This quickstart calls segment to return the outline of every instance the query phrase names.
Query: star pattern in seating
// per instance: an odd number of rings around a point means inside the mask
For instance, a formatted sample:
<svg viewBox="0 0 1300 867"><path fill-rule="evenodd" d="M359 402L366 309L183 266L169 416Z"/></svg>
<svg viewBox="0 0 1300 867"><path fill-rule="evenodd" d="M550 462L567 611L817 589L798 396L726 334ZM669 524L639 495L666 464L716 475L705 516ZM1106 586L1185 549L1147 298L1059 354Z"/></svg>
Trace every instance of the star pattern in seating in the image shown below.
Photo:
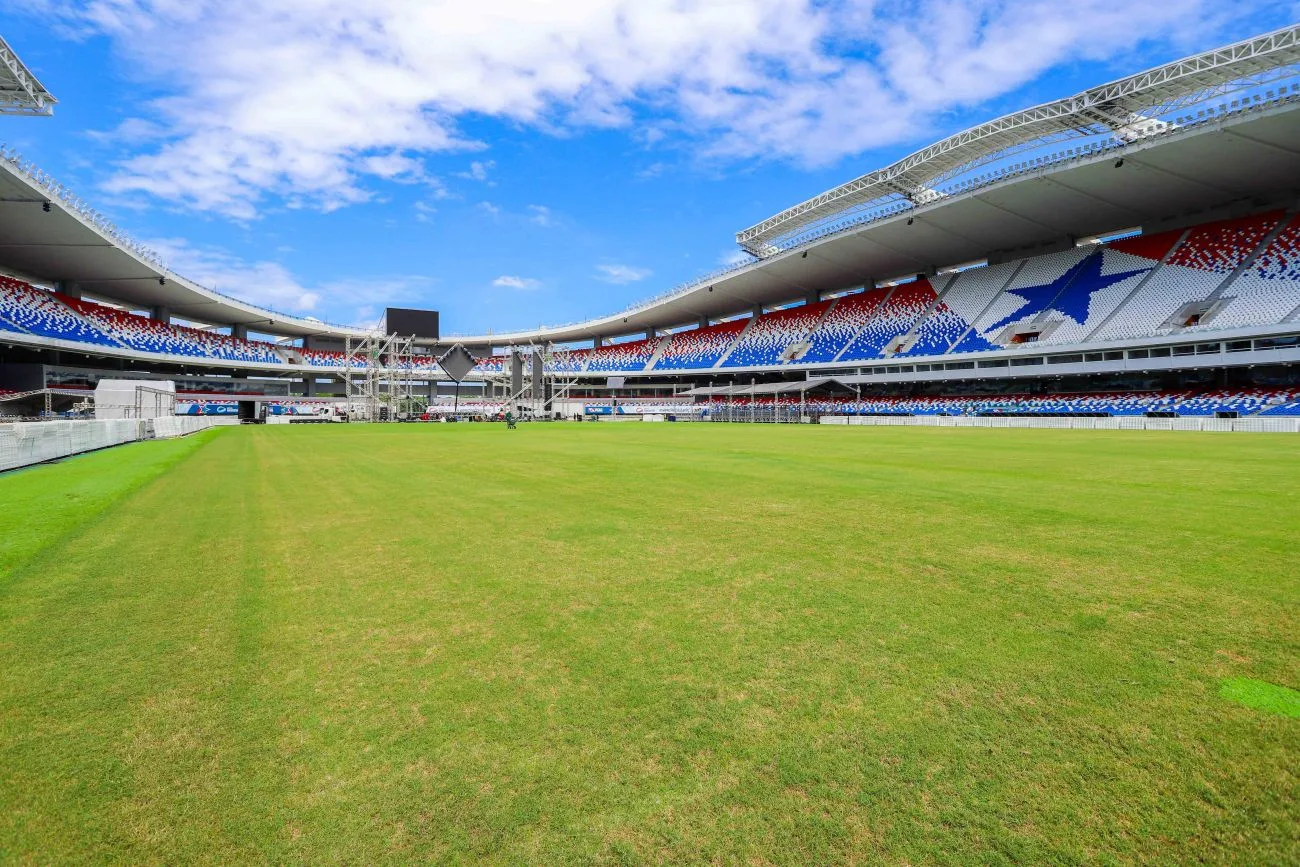
<svg viewBox="0 0 1300 867"><path fill-rule="evenodd" d="M1047 284L1009 290L1008 294L1023 298L1025 302L1013 312L987 329L986 333L994 332L1012 323L1036 316L1050 310L1055 310L1081 326L1087 321L1092 297L1095 293L1149 269L1139 269L1102 276L1103 255L1100 251L1085 258L1056 279Z"/></svg>

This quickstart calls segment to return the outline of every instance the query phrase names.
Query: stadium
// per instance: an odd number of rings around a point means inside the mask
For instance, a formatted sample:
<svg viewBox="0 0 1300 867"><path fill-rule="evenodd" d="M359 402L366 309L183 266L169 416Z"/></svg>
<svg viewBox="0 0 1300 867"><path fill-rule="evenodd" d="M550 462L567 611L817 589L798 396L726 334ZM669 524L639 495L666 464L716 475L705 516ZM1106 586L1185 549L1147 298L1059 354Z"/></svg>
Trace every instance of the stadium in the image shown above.
<svg viewBox="0 0 1300 867"><path fill-rule="evenodd" d="M982 122L737 231L740 261L622 310L575 323L485 334L445 333L438 311L390 307L379 328L336 325L251 304L178 273L17 151L0 153L0 494L9 518L0 551L4 807L0 852L15 863L244 861L877 863L1288 862L1297 857L1300 676L1295 494L1300 475L1300 31L1293 25ZM6 42L0 41L0 114L42 116L58 104Z"/></svg>

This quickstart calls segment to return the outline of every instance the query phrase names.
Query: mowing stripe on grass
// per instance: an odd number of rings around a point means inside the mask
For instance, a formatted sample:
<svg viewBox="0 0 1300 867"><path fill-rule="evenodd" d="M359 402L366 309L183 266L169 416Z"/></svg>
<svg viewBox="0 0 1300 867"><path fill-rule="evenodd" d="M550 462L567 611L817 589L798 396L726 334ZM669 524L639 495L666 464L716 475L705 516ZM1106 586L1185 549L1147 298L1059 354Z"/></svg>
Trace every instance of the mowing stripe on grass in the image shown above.
<svg viewBox="0 0 1300 867"><path fill-rule="evenodd" d="M66 459L56 463L33 466L0 475L0 587L21 567L97 516L131 492L174 466L216 435L217 428L181 438L130 443Z"/></svg>

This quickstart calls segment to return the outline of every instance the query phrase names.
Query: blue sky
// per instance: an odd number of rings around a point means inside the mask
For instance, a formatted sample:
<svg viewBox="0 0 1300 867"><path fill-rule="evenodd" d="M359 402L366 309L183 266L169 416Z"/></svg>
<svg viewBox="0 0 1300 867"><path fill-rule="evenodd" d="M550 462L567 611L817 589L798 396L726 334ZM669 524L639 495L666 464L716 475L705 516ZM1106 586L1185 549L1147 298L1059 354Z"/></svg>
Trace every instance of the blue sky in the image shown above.
<svg viewBox="0 0 1300 867"><path fill-rule="evenodd" d="M572 321L613 311L718 267L735 254L735 231L969 124L1292 21L1295 8L1267 2L1087 0L911 0L907 2L808 2L804 0L570 0L563 4L515 0L263 0L256 5L213 0L9 0L0 12L0 31L60 101L53 119L0 118L0 138L77 190L138 239L160 250L175 269L219 290L282 311L345 323L372 324L386 304L438 308L446 332L474 333Z"/></svg>

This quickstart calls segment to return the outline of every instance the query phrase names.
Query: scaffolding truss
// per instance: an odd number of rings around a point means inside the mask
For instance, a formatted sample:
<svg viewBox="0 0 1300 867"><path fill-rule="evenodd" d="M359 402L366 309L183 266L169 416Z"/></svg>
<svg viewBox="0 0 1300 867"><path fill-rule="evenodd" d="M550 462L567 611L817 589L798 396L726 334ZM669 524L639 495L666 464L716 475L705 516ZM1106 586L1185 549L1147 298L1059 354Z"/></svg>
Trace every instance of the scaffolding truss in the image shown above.
<svg viewBox="0 0 1300 867"><path fill-rule="evenodd" d="M345 337L343 376L345 385L349 419L370 422L397 422L413 403L413 377L415 365L414 336L371 335L363 338Z"/></svg>
<svg viewBox="0 0 1300 867"><path fill-rule="evenodd" d="M582 368L581 357L574 350L556 348L553 343L527 343L508 347L502 371L482 374L486 386L485 397L493 401L500 401L505 409L537 416L549 414L555 401L565 399L573 386L579 382L579 374ZM517 388L513 381L513 359L517 354L522 361L521 381ZM539 358L541 362L541 376L534 376L534 368Z"/></svg>

